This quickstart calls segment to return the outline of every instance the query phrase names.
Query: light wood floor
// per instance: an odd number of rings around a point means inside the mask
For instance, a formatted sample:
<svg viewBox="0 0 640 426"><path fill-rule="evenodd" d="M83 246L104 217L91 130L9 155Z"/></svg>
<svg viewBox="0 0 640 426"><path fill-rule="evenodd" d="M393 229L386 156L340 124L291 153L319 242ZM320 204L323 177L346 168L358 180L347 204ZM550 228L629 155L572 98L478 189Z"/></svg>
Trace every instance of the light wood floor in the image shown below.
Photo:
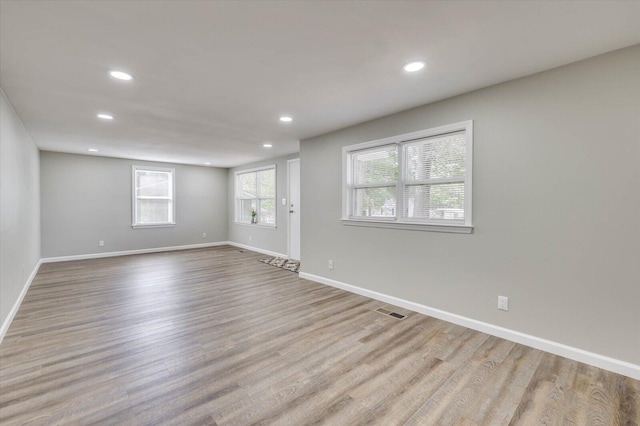
<svg viewBox="0 0 640 426"><path fill-rule="evenodd" d="M521 425L637 425L640 421L640 382L615 374L422 315L397 309L408 316L401 321L373 311L383 303L301 279L297 275L256 261L265 256L227 246L208 249L67 262L42 265L0 349L0 424L206 424L230 425L267 424L300 425L306 424Z"/></svg>

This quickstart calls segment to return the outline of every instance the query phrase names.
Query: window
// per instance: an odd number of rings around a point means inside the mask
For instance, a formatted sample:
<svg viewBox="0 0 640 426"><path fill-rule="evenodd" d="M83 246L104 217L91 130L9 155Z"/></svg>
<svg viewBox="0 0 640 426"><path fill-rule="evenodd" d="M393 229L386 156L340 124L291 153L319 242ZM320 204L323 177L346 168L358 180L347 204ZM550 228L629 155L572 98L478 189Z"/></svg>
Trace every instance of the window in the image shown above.
<svg viewBox="0 0 640 426"><path fill-rule="evenodd" d="M343 147L343 224L352 225L391 227L437 231L469 233L472 229L471 211L472 145L472 121L468 121L356 145Z"/></svg>
<svg viewBox="0 0 640 426"><path fill-rule="evenodd" d="M168 226L175 225L175 176L174 169L156 168L151 167L133 166L133 227Z"/></svg>
<svg viewBox="0 0 640 426"><path fill-rule="evenodd" d="M236 204L235 213L235 220L237 223L258 224L268 226L275 227L276 223L276 169L274 165L263 168L236 172L235 193Z"/></svg>

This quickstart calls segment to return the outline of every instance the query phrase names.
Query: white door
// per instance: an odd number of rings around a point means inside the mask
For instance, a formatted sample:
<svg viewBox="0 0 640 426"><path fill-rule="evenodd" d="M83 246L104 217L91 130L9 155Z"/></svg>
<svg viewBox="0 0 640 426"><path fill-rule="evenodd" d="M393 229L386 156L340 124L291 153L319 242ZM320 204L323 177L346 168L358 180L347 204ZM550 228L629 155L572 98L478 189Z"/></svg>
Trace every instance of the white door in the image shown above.
<svg viewBox="0 0 640 426"><path fill-rule="evenodd" d="M288 253L290 259L300 260L300 163L299 159L288 160L288 210L289 214L288 227Z"/></svg>

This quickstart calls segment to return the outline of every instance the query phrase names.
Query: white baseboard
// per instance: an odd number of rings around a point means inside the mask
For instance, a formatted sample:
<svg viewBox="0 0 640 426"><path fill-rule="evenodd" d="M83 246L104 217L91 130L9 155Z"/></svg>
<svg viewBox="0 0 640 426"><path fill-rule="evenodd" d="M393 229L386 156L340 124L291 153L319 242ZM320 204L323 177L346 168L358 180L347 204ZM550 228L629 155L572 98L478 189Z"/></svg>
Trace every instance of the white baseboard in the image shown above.
<svg viewBox="0 0 640 426"><path fill-rule="evenodd" d="M41 259L42 263L46 263L78 260L122 256L140 254L161 252L193 249L211 247L225 245L229 245L232 243L225 241L217 242L197 244L176 246L140 249L112 252L86 254L80 255L75 255L45 258Z"/></svg>
<svg viewBox="0 0 640 426"><path fill-rule="evenodd" d="M217 242L198 244L176 246L141 249L111 252L85 254L43 258L40 262L45 263L79 260L100 258L122 256L140 254L161 252L192 249L228 245L253 251L276 257L289 258L286 254L279 253L251 246L230 241Z"/></svg>
<svg viewBox="0 0 640 426"><path fill-rule="evenodd" d="M309 273L300 272L299 277L345 290L400 307L404 308L462 326L557 355L630 377L640 381L640 365L635 364L594 353L509 329L469 318L388 295Z"/></svg>
<svg viewBox="0 0 640 426"><path fill-rule="evenodd" d="M8 315L3 322L0 328L0 344L5 336L22 302L25 297L30 286L38 271L41 264L43 263L41 258L38 262L25 283L17 299L11 309Z"/></svg>
<svg viewBox="0 0 640 426"><path fill-rule="evenodd" d="M265 254L270 256L283 258L288 259L288 255L267 250L256 247L251 246L234 242L228 240L227 244L240 248L257 252Z"/></svg>

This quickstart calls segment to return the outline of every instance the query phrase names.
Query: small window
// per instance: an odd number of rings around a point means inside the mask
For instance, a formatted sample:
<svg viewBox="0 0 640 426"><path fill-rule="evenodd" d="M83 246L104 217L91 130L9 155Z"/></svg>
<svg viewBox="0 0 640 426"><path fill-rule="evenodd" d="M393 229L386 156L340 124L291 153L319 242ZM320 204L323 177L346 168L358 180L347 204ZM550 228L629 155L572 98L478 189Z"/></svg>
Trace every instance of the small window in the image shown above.
<svg viewBox="0 0 640 426"><path fill-rule="evenodd" d="M350 225L377 226L452 232L471 232L472 122L468 121L356 145L343 148L343 223Z"/></svg>
<svg viewBox="0 0 640 426"><path fill-rule="evenodd" d="M236 172L235 191L235 219L236 223L256 224L273 227L276 225L276 169L274 165L263 168Z"/></svg>
<svg viewBox="0 0 640 426"><path fill-rule="evenodd" d="M171 226L175 224L175 173L174 169L133 166L133 227Z"/></svg>

